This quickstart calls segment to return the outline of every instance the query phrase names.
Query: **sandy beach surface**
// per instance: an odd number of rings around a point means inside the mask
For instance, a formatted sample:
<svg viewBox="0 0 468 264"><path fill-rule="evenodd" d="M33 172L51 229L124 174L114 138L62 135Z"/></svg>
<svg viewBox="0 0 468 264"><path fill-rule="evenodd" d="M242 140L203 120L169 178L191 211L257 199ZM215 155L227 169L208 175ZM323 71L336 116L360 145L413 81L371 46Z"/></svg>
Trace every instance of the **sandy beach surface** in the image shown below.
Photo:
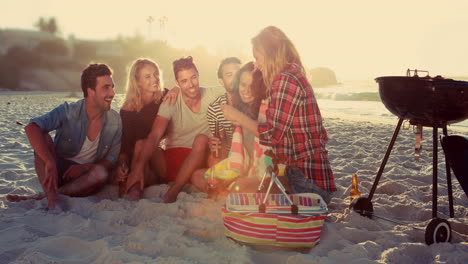
<svg viewBox="0 0 468 264"><path fill-rule="evenodd" d="M45 211L46 200L30 200L19 202L9 202L4 199L7 194L30 195L39 193L41 189L33 167L33 153L23 130L16 122L28 123L30 118L45 113L66 100L74 101L79 98L67 98L66 94L1 92L0 100L0 263L244 263L286 263L290 264L327 263L468 263L468 199L455 177L452 177L455 217L449 220L452 228L452 243L443 243L427 246L424 241L424 231L432 216L432 129L424 127L422 159L418 162L413 159L415 139L413 129L407 122L399 135L373 199L374 211L376 215L393 219L401 223L393 223L379 218L367 219L348 209L350 199L349 194L352 174L357 173L361 193L367 195L372 185L397 122L381 122L362 119L345 118L322 111L326 128L329 134L329 155L338 191L333 195L319 245L307 252L287 250L261 250L235 243L224 236L221 208L226 200L214 201L206 198L206 194L195 192L188 188L180 194L176 203L163 204L160 197L167 190L167 185L153 186L146 189L142 200L133 202L117 199L117 186L107 186L97 195L85 198L60 197L63 212L49 213ZM439 146L438 178L439 182L438 212L440 218L449 219L445 163L443 153ZM449 126L449 133L468 135L467 131L461 131ZM113 108L118 109L119 102L117 98Z"/></svg>

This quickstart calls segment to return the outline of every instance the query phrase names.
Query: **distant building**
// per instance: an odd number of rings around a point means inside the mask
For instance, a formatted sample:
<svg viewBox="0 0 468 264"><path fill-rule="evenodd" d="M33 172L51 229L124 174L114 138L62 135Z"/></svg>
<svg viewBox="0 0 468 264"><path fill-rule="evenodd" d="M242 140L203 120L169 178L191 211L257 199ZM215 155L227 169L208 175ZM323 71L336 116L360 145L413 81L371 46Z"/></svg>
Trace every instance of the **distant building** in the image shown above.
<svg viewBox="0 0 468 264"><path fill-rule="evenodd" d="M66 39L59 37L47 32L43 32L36 30L12 29L0 29L0 56L6 55L12 47L21 47L12 56L18 56L29 50L31 55L25 55L23 59L29 63L22 64L21 66L15 65L15 60L11 60L8 67L12 68L16 75L11 75L18 80L12 84L8 84L10 89L21 90L73 91L80 86L80 69L84 68L90 61L103 60L122 57L124 53L123 47L118 42L107 40L88 40L78 39L72 34ZM5 74L2 74L0 84L5 83Z"/></svg>
<svg viewBox="0 0 468 264"><path fill-rule="evenodd" d="M59 40L60 38L50 33L32 30L16 29L5 29L0 31L0 55L6 54L10 48L14 46L18 46L30 50L32 50L38 46L41 41L46 41Z"/></svg>
<svg viewBox="0 0 468 264"><path fill-rule="evenodd" d="M98 40L89 40L77 39L71 34L67 40L65 40L48 32L44 32L35 30L15 29L0 29L0 55L5 55L11 47L18 46L33 51L42 41L64 41L65 44L68 50L68 54L69 58L81 57L83 55L87 55L86 57L100 58L105 57L118 57L123 56L123 49L121 45L112 41Z"/></svg>
<svg viewBox="0 0 468 264"><path fill-rule="evenodd" d="M111 41L99 40L93 40L73 39L74 43L73 43L75 55L82 55L83 51L88 56L100 58L105 57L119 57L123 56L123 49L121 45L117 43Z"/></svg>

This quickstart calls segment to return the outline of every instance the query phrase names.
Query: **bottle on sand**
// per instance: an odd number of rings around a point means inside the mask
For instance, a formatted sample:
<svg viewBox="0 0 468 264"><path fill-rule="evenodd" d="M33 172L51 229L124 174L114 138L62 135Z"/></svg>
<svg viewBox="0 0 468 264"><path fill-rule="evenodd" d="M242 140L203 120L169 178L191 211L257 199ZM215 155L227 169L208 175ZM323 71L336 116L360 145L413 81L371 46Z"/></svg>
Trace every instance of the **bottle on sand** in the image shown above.
<svg viewBox="0 0 468 264"><path fill-rule="evenodd" d="M350 193L350 198L351 202L352 200L361 196L361 193L358 188L358 183L357 174L353 174L352 177L352 183Z"/></svg>

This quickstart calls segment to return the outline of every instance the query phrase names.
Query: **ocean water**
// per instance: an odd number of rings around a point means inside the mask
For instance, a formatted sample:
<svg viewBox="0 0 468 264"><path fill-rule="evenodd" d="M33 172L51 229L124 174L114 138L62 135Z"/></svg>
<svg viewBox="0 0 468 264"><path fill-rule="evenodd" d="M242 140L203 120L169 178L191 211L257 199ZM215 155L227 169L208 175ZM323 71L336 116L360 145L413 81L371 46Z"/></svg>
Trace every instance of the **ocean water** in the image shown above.
<svg viewBox="0 0 468 264"><path fill-rule="evenodd" d="M314 92L318 102L323 118L334 117L357 121L365 121L392 124L396 125L398 121L398 117L392 114L384 105L381 101L378 89L378 84L373 80L365 80L361 81L345 81L338 85L322 88L314 88ZM0 91L0 96L18 99L31 98L35 98L39 100L53 101L55 106L64 101L72 102L81 99L82 94L79 92L75 93L75 97L69 97L70 92L24 92ZM449 129L452 128L462 131L464 135L468 135L468 119L465 121L449 125ZM124 98L124 94L117 94L112 105L113 109L118 111L122 104Z"/></svg>
<svg viewBox="0 0 468 264"><path fill-rule="evenodd" d="M337 85L323 88L314 88L314 92L318 102L321 112L324 117L337 117L346 119L394 124L396 125L398 121L398 117L392 114L384 105L381 101L378 88L378 84L373 80L366 80L364 81L347 81ZM465 132L468 136L468 119L461 122L449 125L449 128L454 128Z"/></svg>

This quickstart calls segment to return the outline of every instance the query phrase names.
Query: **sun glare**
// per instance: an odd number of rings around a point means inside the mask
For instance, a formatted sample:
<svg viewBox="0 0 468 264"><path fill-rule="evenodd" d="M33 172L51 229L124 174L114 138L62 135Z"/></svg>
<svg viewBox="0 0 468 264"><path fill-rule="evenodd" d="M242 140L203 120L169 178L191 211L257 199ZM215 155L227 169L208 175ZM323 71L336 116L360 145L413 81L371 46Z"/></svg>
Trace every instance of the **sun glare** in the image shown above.
<svg viewBox="0 0 468 264"><path fill-rule="evenodd" d="M175 47L188 49L202 45L209 53L216 54L240 55L234 53L244 54L251 57L250 39L264 26L273 25L281 27L297 46L305 64L309 67L322 66L332 68L341 79L357 79L370 78L386 74L402 74L408 67L432 70L434 74L453 75L468 74L468 54L464 50L468 43L465 27L468 23L465 13L468 8L468 1L452 1L442 4L438 1L393 1L389 3L379 3L369 0L334 3L300 0L288 4L265 0L257 1L242 0L230 3L211 0L189 1L155 1L151 0L126 2L106 1L85 1L74 2L53 0L43 1L25 0L27 1L8 1L2 3L0 28L23 28L32 29L39 16L56 17L64 38L73 35L78 38L91 39L113 39L119 36L133 36L138 34L147 39L157 39L166 41ZM455 41L449 40L452 36L457 36Z"/></svg>

